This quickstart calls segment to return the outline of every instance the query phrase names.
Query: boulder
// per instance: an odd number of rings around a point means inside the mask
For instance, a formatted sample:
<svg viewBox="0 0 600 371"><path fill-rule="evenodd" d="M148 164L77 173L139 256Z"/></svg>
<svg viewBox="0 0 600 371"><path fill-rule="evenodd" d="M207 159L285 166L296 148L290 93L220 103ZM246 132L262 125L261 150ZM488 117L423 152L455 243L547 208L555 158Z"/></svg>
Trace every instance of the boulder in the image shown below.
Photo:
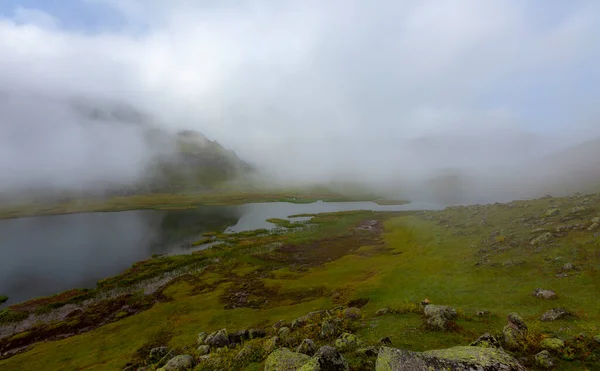
<svg viewBox="0 0 600 371"><path fill-rule="evenodd" d="M281 341L279 337L277 336L273 336L265 341L263 347L266 353L270 353L272 352L280 345Z"/></svg>
<svg viewBox="0 0 600 371"><path fill-rule="evenodd" d="M554 291L545 289L538 288L534 290L533 295L539 299L543 299L550 300L556 299L557 297L556 293Z"/></svg>
<svg viewBox="0 0 600 371"><path fill-rule="evenodd" d="M248 343L234 356L234 361L238 364L243 364L253 362L259 362L263 360L264 354L264 350L256 344Z"/></svg>
<svg viewBox="0 0 600 371"><path fill-rule="evenodd" d="M151 362L155 362L160 360L165 356L166 356L169 351L168 347L164 346L153 348L152 348L149 353L149 358Z"/></svg>
<svg viewBox="0 0 600 371"><path fill-rule="evenodd" d="M293 371L300 370L300 368L308 362L311 358L304 354L293 352L286 348L281 348L272 352L268 357L265 362L265 371Z"/></svg>
<svg viewBox="0 0 600 371"><path fill-rule="evenodd" d="M171 359L167 363L161 370L168 371L184 371L190 369L194 366L194 360L192 356L185 354L187 355L179 355Z"/></svg>
<svg viewBox="0 0 600 371"><path fill-rule="evenodd" d="M544 313L540 318L540 320L544 322L548 322L557 320L562 319L566 319L574 317L574 315L565 309L563 308L554 308Z"/></svg>
<svg viewBox="0 0 600 371"><path fill-rule="evenodd" d="M534 358L536 366L537 366L544 369L550 369L554 367L554 363L553 362L552 357L548 351L544 350L536 354Z"/></svg>
<svg viewBox="0 0 600 371"><path fill-rule="evenodd" d="M313 340L309 339L304 339L301 344L297 347L296 352L312 356L316 351L317 349L315 344Z"/></svg>
<svg viewBox="0 0 600 371"><path fill-rule="evenodd" d="M200 332L197 337L197 345L204 345L205 343L205 339L207 338L208 334L205 332Z"/></svg>
<svg viewBox="0 0 600 371"><path fill-rule="evenodd" d="M225 328L210 334L204 339L204 343L209 346L217 348L224 347L230 344L229 337Z"/></svg>
<svg viewBox="0 0 600 371"><path fill-rule="evenodd" d="M263 338L266 337L266 331L263 329L250 329L248 332L249 339Z"/></svg>
<svg viewBox="0 0 600 371"><path fill-rule="evenodd" d="M488 333L484 333L486 334L481 335L478 339L471 343L470 346L482 347L487 348L501 348L501 345L499 341L493 336Z"/></svg>
<svg viewBox="0 0 600 371"><path fill-rule="evenodd" d="M278 336L282 339L288 338L291 333L291 329L288 327L281 327L278 332Z"/></svg>
<svg viewBox="0 0 600 371"><path fill-rule="evenodd" d="M249 331L247 330L241 330L234 333L228 335L229 341L232 344L238 344L243 342L244 341L249 339Z"/></svg>
<svg viewBox="0 0 600 371"><path fill-rule="evenodd" d="M565 345L564 341L560 339L556 338L544 338L540 343L540 347L546 350L557 351L559 351L563 349Z"/></svg>
<svg viewBox="0 0 600 371"><path fill-rule="evenodd" d="M296 319L292 322L291 326L293 329L297 328L302 327L309 323L319 321L326 317L327 317L327 312L324 310L319 310L321 311L316 311L310 312L303 316Z"/></svg>
<svg viewBox="0 0 600 371"><path fill-rule="evenodd" d="M430 304L424 307L424 312L427 318L427 327L434 330L444 331L448 329L448 322L456 318L457 314L455 309L447 306L433 305Z"/></svg>
<svg viewBox="0 0 600 371"><path fill-rule="evenodd" d="M206 355L210 353L210 346L208 345L200 345L197 349L197 351L198 355L203 356L201 355Z"/></svg>
<svg viewBox="0 0 600 371"><path fill-rule="evenodd" d="M338 336L340 332L339 327L339 319L333 318L329 319L324 320L321 326L321 332L320 330L321 337L326 338L330 338Z"/></svg>
<svg viewBox="0 0 600 371"><path fill-rule="evenodd" d="M351 320L357 320L361 318L362 316L361 311L359 308L353 307L349 307L351 308L347 308L343 311L343 315L344 319Z"/></svg>
<svg viewBox="0 0 600 371"><path fill-rule="evenodd" d="M552 233L548 232L545 233L535 238L530 241L530 245L539 245L552 239L553 237Z"/></svg>
<svg viewBox="0 0 600 371"><path fill-rule="evenodd" d="M508 323L503 329L503 343L507 348L512 349L516 349L520 348L524 345L528 330L527 326L523 320L518 314L514 313L510 313L508 316Z"/></svg>
<svg viewBox="0 0 600 371"><path fill-rule="evenodd" d="M379 352L376 364L376 371L400 371L459 370L498 371L526 371L526 369L513 357L500 349L468 346L459 346L452 348L422 352L414 352L406 350L387 347L382 347Z"/></svg>
<svg viewBox="0 0 600 371"><path fill-rule="evenodd" d="M335 346L340 352L344 352L356 349L362 343L354 334L348 333L343 333L335 342Z"/></svg>
<svg viewBox="0 0 600 371"><path fill-rule="evenodd" d="M346 371L350 369L347 362L341 354L334 348L330 346L322 346L317 352L306 364L299 369L301 371Z"/></svg>

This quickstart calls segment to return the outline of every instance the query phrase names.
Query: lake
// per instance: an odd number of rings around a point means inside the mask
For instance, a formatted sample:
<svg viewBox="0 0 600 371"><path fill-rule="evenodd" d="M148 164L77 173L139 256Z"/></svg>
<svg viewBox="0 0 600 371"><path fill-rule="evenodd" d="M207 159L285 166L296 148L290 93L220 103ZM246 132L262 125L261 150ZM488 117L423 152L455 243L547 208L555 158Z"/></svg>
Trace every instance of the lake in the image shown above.
<svg viewBox="0 0 600 371"><path fill-rule="evenodd" d="M271 218L286 218L291 215L357 210L390 211L438 209L436 205L424 203L413 203L401 205L381 205L371 202L317 202L308 204L278 203L257 203L234 206L202 206L194 209L178 210L141 210L105 213L85 213L0 220L0 295L7 295L10 299L5 305L21 302L37 297L51 295L73 288L92 288L98 280L121 273L135 262L148 258L154 254L182 254L191 252L190 243L201 238L204 232L224 230L233 232L276 227L265 220Z"/></svg>

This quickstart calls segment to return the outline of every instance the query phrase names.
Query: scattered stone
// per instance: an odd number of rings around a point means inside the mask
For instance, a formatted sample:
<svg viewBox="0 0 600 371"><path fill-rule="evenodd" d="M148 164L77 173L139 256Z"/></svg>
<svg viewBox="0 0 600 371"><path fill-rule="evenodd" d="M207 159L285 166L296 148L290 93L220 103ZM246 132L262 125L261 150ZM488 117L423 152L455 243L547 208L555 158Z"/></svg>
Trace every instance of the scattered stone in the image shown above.
<svg viewBox="0 0 600 371"><path fill-rule="evenodd" d="M378 355L378 348L374 347L363 347L365 348L360 348L356 350L356 353L364 357L373 357Z"/></svg>
<svg viewBox="0 0 600 371"><path fill-rule="evenodd" d="M319 311L314 311L307 314L294 320L291 325L291 328L295 329L301 327L302 327L309 323L318 321L326 317L327 315L327 311L323 310Z"/></svg>
<svg viewBox="0 0 600 371"><path fill-rule="evenodd" d="M226 329L222 329L218 331L213 333L212 333L205 338L204 341L205 344L217 348L224 347L230 344L228 335Z"/></svg>
<svg viewBox="0 0 600 371"><path fill-rule="evenodd" d="M565 344L563 340L556 338L544 338L540 343L540 347L544 348L543 349L555 351L559 351L564 348Z"/></svg>
<svg viewBox="0 0 600 371"><path fill-rule="evenodd" d="M386 337L381 338L378 342L383 345L391 345L392 343L392 342L390 338L386 336Z"/></svg>
<svg viewBox="0 0 600 371"><path fill-rule="evenodd" d="M230 344L239 344L243 342L244 341L249 339L249 331L247 330L241 330L229 335L228 336Z"/></svg>
<svg viewBox="0 0 600 371"><path fill-rule="evenodd" d="M555 292L551 290L541 289L542 288L537 288L536 290L535 288L533 295L539 299L541 299L552 300L557 298L557 296Z"/></svg>
<svg viewBox="0 0 600 371"><path fill-rule="evenodd" d="M266 331L263 329L251 329L248 331L249 339L263 338L266 337Z"/></svg>
<svg viewBox="0 0 600 371"><path fill-rule="evenodd" d="M276 371L289 370L291 371L298 370L305 364L310 360L310 357L304 354L293 352L286 348L281 348L272 352L268 357L265 362L265 371Z"/></svg>
<svg viewBox="0 0 600 371"><path fill-rule="evenodd" d="M600 227L600 223L593 223L588 229L588 231L594 231Z"/></svg>
<svg viewBox="0 0 600 371"><path fill-rule="evenodd" d="M197 349L197 351L198 355L203 356L201 355L206 355L210 353L210 346L208 345L200 345Z"/></svg>
<svg viewBox="0 0 600 371"><path fill-rule="evenodd" d="M340 332L338 325L338 321L334 318L330 319L328 319L324 320L321 326L321 331L320 333L323 338L329 338L336 337Z"/></svg>
<svg viewBox="0 0 600 371"><path fill-rule="evenodd" d="M279 329L278 333L279 337L283 339L289 337L289 336L291 333L291 329L288 327L283 327Z"/></svg>
<svg viewBox="0 0 600 371"><path fill-rule="evenodd" d="M557 320L561 319L565 319L574 317L574 315L565 309L563 308L554 308L544 313L540 318L540 320L544 322L548 322Z"/></svg>
<svg viewBox="0 0 600 371"><path fill-rule="evenodd" d="M201 332L200 334L199 332L197 339L197 343L198 345L202 345L205 344L205 339L207 338L208 334L205 332Z"/></svg>
<svg viewBox="0 0 600 371"><path fill-rule="evenodd" d="M455 309L447 306L433 305L429 305L425 306L424 311L425 315L428 317L427 321L427 325L430 329L435 330L444 331L448 329L448 322L456 318L457 314Z"/></svg>
<svg viewBox="0 0 600 371"><path fill-rule="evenodd" d="M560 214L560 210L556 208L551 209L547 210L545 214L544 215L545 217L549 217L554 216Z"/></svg>
<svg viewBox="0 0 600 371"><path fill-rule="evenodd" d="M488 333L484 333L486 334L481 335L478 339L471 343L470 346L474 346L488 348L501 348L501 345L499 341L493 336Z"/></svg>
<svg viewBox="0 0 600 371"><path fill-rule="evenodd" d="M348 320L357 320L361 318L362 316L361 311L359 308L353 307L349 307L351 308L346 308L343 313L344 318Z"/></svg>
<svg viewBox="0 0 600 371"><path fill-rule="evenodd" d="M264 350L256 344L248 343L234 356L234 362L243 364L253 362L259 362L263 360L264 355Z"/></svg>
<svg viewBox="0 0 600 371"><path fill-rule="evenodd" d="M376 311L375 315L378 316L382 316L389 313L393 313L392 309L388 307L387 307L380 309Z"/></svg>
<svg viewBox="0 0 600 371"><path fill-rule="evenodd" d="M422 352L414 352L406 350L387 347L382 347L379 351L375 371L382 371L386 370L400 371L427 370L467 370L490 371L527 371L515 358L500 349L465 346L459 346L452 348Z"/></svg>
<svg viewBox="0 0 600 371"><path fill-rule="evenodd" d="M539 367L546 369L550 369L554 367L554 363L553 362L552 357L548 351L547 350L543 350L535 355L534 360L535 358L535 364Z"/></svg>
<svg viewBox="0 0 600 371"><path fill-rule="evenodd" d="M535 238L530 241L530 245L539 245L552 239L553 237L552 233L548 232L545 233Z"/></svg>
<svg viewBox="0 0 600 371"><path fill-rule="evenodd" d="M335 342L335 346L339 351L344 352L355 349L361 344L361 342L356 336L356 335L348 333L343 333Z"/></svg>
<svg viewBox="0 0 600 371"><path fill-rule="evenodd" d="M283 320L279 320L272 326L274 330L278 331L279 329L280 328L286 326L286 322Z"/></svg>
<svg viewBox="0 0 600 371"><path fill-rule="evenodd" d="M525 341L526 335L527 337L528 328L524 321L518 314L514 313L510 313L508 316L508 323L503 329L503 343L507 348L512 349L516 349L520 348Z"/></svg>
<svg viewBox="0 0 600 371"><path fill-rule="evenodd" d="M167 355L169 351L168 347L164 346L159 346L161 347L152 348L149 353L149 358L151 362L155 362L158 361Z"/></svg>
<svg viewBox="0 0 600 371"><path fill-rule="evenodd" d="M315 355L311 358L309 362L299 369L299 371L346 371L350 369L347 362L337 349L327 345L320 348Z"/></svg>
<svg viewBox="0 0 600 371"><path fill-rule="evenodd" d="M187 355L179 355L171 359L167 363L161 370L168 371L184 371L190 369L194 366L194 360L192 356L185 354Z"/></svg>
<svg viewBox="0 0 600 371"><path fill-rule="evenodd" d="M280 344L281 340L278 336L274 336L265 341L265 342L263 346L266 352L269 353L273 352Z"/></svg>
<svg viewBox="0 0 600 371"><path fill-rule="evenodd" d="M575 269L572 263L567 263L560 269L563 271L571 271Z"/></svg>
<svg viewBox="0 0 600 371"><path fill-rule="evenodd" d="M301 344L297 347L296 352L304 354L311 356L315 353L317 349L315 344L313 340L309 339L304 339Z"/></svg>

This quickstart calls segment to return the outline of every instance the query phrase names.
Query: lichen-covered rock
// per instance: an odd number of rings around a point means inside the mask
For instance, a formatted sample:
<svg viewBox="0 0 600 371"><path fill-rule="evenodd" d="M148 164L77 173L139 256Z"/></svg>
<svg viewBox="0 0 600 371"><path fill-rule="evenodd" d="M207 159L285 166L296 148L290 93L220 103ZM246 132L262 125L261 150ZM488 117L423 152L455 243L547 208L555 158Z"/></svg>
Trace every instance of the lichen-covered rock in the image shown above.
<svg viewBox="0 0 600 371"><path fill-rule="evenodd" d="M538 288L539 289L535 289L533 295L539 299L543 299L550 300L556 299L557 297L556 293L552 290L550 290Z"/></svg>
<svg viewBox="0 0 600 371"><path fill-rule="evenodd" d="M528 328L522 317L518 315L519 314L512 312L514 313L510 313L507 317L509 325L523 331L527 331L529 329Z"/></svg>
<svg viewBox="0 0 600 371"><path fill-rule="evenodd" d="M501 348L501 345L499 341L493 336L488 333L484 333L486 334L481 335L478 339L471 343L470 346L474 346L488 348Z"/></svg>
<svg viewBox="0 0 600 371"><path fill-rule="evenodd" d="M257 345L252 343L247 343L234 357L234 361L239 364L243 364L253 362L261 362L264 358L264 352L263 348L262 348Z"/></svg>
<svg viewBox="0 0 600 371"><path fill-rule="evenodd" d="M532 245L539 245L552 239L553 237L552 233L548 232L545 233L531 240L530 243Z"/></svg>
<svg viewBox="0 0 600 371"><path fill-rule="evenodd" d="M574 317L574 315L565 309L563 308L554 308L544 313L540 318L540 320L544 322L548 322L557 320L562 319L566 319Z"/></svg>
<svg viewBox="0 0 600 371"><path fill-rule="evenodd" d="M317 352L308 362L299 369L299 371L346 371L350 369L347 362L341 354L334 348L330 346L322 346Z"/></svg>
<svg viewBox="0 0 600 371"><path fill-rule="evenodd" d="M525 343L526 338L528 330L527 326L523 320L518 314L514 313L510 313L508 316L508 324L503 328L502 335L503 335L502 342L505 347L514 350L522 348Z"/></svg>
<svg viewBox="0 0 600 371"><path fill-rule="evenodd" d="M243 342L244 341L249 339L249 331L247 330L241 330L234 333L228 335L230 344L238 344Z"/></svg>
<svg viewBox="0 0 600 371"><path fill-rule="evenodd" d="M205 355L199 357L196 367L195 366L194 371L224 371L228 370L227 366L221 357L216 356L212 355Z"/></svg>
<svg viewBox="0 0 600 371"><path fill-rule="evenodd" d="M330 338L338 336L340 332L339 325L339 319L335 318L330 318L332 319L328 319L324 320L321 326L321 332L320 330L321 337L326 338Z"/></svg>
<svg viewBox="0 0 600 371"><path fill-rule="evenodd" d="M323 310L319 310L321 311L315 311L307 313L307 314L292 321L291 328L295 329L298 328L302 327L309 323L313 323L319 321L323 319L327 316L327 312Z"/></svg>
<svg viewBox="0 0 600 371"><path fill-rule="evenodd" d="M283 327L279 329L278 334L280 338L284 339L288 337L291 333L291 329L288 327Z"/></svg>
<svg viewBox="0 0 600 371"><path fill-rule="evenodd" d="M281 348L274 351L270 354L265 362L265 371L293 371L300 370L300 368L308 362L311 358L304 354L293 352L286 348Z"/></svg>
<svg viewBox="0 0 600 371"><path fill-rule="evenodd" d="M210 353L210 346L208 345L200 345L197 349L197 354L201 356L204 355L206 355Z"/></svg>
<svg viewBox="0 0 600 371"><path fill-rule="evenodd" d="M230 344L228 334L225 328L210 334L204 339L204 343L213 347L217 348L224 347Z"/></svg>
<svg viewBox="0 0 600 371"><path fill-rule="evenodd" d="M456 318L457 314L455 309L447 306L433 305L429 304L424 307L424 313L427 317L427 327L434 330L444 331L448 329L448 322Z"/></svg>
<svg viewBox="0 0 600 371"><path fill-rule="evenodd" d="M297 346L296 352L312 356L316 351L317 349L315 344L313 340L311 339L304 339L298 347Z"/></svg>
<svg viewBox="0 0 600 371"><path fill-rule="evenodd" d="M526 369L514 358L500 349L466 346L461 346L445 349L435 350L419 353L406 350L384 347L380 349L376 364L376 371L438 371L445 370L451 371L467 370L490 371L525 371Z"/></svg>
<svg viewBox="0 0 600 371"><path fill-rule="evenodd" d="M535 355L534 359L535 363L538 367L546 369L550 369L554 367L554 363L553 362L552 357L548 351L547 350L543 350Z"/></svg>
<svg viewBox="0 0 600 371"><path fill-rule="evenodd" d="M197 345L204 345L205 343L205 341L208 335L206 332L200 332L197 337Z"/></svg>
<svg viewBox="0 0 600 371"><path fill-rule="evenodd" d="M359 308L353 307L349 307L351 308L346 308L343 312L343 317L348 320L357 320L361 318L362 316L361 311Z"/></svg>
<svg viewBox="0 0 600 371"><path fill-rule="evenodd" d="M263 345L265 352L269 354L275 350L280 344L281 343L281 339L277 336L273 336L265 341Z"/></svg>
<svg viewBox="0 0 600 371"><path fill-rule="evenodd" d="M161 359L165 356L166 356L169 351L168 347L164 346L153 348L152 348L149 353L149 359L151 362L155 362L160 360Z"/></svg>
<svg viewBox="0 0 600 371"><path fill-rule="evenodd" d="M343 333L335 342L335 346L339 351L344 352L355 349L362 343L354 334L348 333Z"/></svg>
<svg viewBox="0 0 600 371"><path fill-rule="evenodd" d="M187 355L179 355L171 359L167 363L161 370L168 371L184 371L189 369L194 366L194 360L192 356L185 354Z"/></svg>
<svg viewBox="0 0 600 371"><path fill-rule="evenodd" d="M266 335L266 331L263 329L250 329L248 332L249 339L264 338Z"/></svg>
<svg viewBox="0 0 600 371"><path fill-rule="evenodd" d="M540 347L547 350L558 351L562 350L564 348L565 344L563 340L555 338L545 338L547 339L543 339L540 343Z"/></svg>

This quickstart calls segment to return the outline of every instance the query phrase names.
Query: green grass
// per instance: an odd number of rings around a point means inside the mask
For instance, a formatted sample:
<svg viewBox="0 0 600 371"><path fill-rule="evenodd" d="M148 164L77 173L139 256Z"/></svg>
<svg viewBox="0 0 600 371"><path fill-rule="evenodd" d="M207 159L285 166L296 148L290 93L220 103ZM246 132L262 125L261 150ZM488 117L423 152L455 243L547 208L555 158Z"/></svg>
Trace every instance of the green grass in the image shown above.
<svg viewBox="0 0 600 371"><path fill-rule="evenodd" d="M362 309L366 320L356 334L368 344L375 344L382 336L390 336L393 346L419 351L468 344L484 332L498 334L506 323L506 314L518 312L528 324L532 333L532 347L542 336L558 336L568 341L577 359L570 361L559 357L557 369L591 370L594 362L576 352L575 339L582 332L589 338L600 333L600 311L597 295L600 290L600 238L585 228L556 236L543 246L530 245L539 224L554 231L560 225L585 223L600 212L600 197L590 196L586 198L548 199L420 213L412 212L397 213L349 212L317 215L313 220L315 228L295 230L281 235L259 232L246 232L228 236L226 246L185 257L162 258L141 263L122 275L102 281L101 286L126 285L164 270L190 263L206 264L206 269L181 280L174 281L161 292L166 299L146 310L78 336L36 344L31 350L0 361L0 368L20 370L57 369L117 370L136 357L140 350L157 343L178 347L194 345L196 333L224 328L232 331L255 327L268 327L279 319L288 321L314 310L329 308L359 299L369 301ZM424 328L422 316L415 310L417 303L426 298L433 303L453 306L460 312L453 332L433 332ZM223 309L232 299L229 291L247 290L260 306L254 308ZM579 318L571 321L540 322L539 317L547 310L559 306L572 310ZM548 301L538 300L531 294L536 287L557 291L558 300ZM382 232L369 232L357 228L364 220L383 220ZM565 262L571 262L578 268L568 277L556 277ZM397 312L377 317L374 312L386 306ZM546 210L557 207L562 212L558 215L545 217ZM573 213L573 206L586 204L586 210ZM491 316L477 317L475 312L489 311Z"/></svg>

